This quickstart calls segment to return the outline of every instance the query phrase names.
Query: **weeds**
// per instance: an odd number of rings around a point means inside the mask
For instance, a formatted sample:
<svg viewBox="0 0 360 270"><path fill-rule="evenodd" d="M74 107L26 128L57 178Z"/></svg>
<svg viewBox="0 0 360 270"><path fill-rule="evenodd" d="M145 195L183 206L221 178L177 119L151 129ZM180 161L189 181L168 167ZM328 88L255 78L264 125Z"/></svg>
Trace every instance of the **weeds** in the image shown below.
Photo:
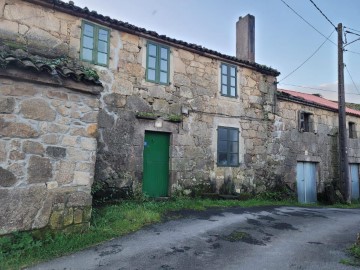
<svg viewBox="0 0 360 270"><path fill-rule="evenodd" d="M212 207L234 207L232 206L244 207L274 205L296 205L295 201L273 201L261 199L252 199L244 201L230 200L190 199L191 198L181 197L167 201L156 201L141 197L141 201L123 201L117 204L93 208L93 213L89 230L82 233L72 234L61 232L56 233L43 231L14 233L0 238L0 269L18 269L74 252L99 243L103 242L112 238L121 236L135 231L146 225L160 222L166 213L183 209L202 210Z"/></svg>

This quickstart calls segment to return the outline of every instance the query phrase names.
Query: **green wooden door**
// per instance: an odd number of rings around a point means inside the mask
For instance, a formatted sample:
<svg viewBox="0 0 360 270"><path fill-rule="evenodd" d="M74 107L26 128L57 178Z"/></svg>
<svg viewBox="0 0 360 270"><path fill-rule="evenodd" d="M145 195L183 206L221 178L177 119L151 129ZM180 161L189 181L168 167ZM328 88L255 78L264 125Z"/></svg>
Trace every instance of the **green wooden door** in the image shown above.
<svg viewBox="0 0 360 270"><path fill-rule="evenodd" d="M164 197L168 195L168 188L169 166L169 152L170 134L166 133L163 133L146 131L145 134L144 146L143 161L143 192L152 197Z"/></svg>

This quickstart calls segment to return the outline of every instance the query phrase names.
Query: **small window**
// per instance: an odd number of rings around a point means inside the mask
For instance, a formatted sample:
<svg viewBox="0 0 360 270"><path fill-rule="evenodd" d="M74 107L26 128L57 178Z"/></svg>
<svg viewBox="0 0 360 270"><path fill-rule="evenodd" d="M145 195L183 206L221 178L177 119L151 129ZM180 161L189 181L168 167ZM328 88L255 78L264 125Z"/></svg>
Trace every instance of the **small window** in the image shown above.
<svg viewBox="0 0 360 270"><path fill-rule="evenodd" d="M109 43L110 35L109 30L88 22L83 22L82 26L81 53L81 60L93 63L98 65L107 66L109 57Z"/></svg>
<svg viewBox="0 0 360 270"><path fill-rule="evenodd" d="M231 97L237 97L237 81L236 77L237 71L236 67L226 64L221 64L221 95Z"/></svg>
<svg viewBox="0 0 360 270"><path fill-rule="evenodd" d="M147 45L147 60L146 79L147 81L154 82L160 84L169 84L169 61L170 51L169 47L157 44L151 43L149 42Z"/></svg>
<svg viewBox="0 0 360 270"><path fill-rule="evenodd" d="M225 127L218 127L218 134L217 157L218 166L223 166L232 167L239 166L239 129L235 128Z"/></svg>
<svg viewBox="0 0 360 270"><path fill-rule="evenodd" d="M350 122L348 123L349 129L349 138L357 138L356 130L356 126L354 122Z"/></svg>
<svg viewBox="0 0 360 270"><path fill-rule="evenodd" d="M313 116L311 113L300 111L299 114L299 131L302 132L313 132Z"/></svg>

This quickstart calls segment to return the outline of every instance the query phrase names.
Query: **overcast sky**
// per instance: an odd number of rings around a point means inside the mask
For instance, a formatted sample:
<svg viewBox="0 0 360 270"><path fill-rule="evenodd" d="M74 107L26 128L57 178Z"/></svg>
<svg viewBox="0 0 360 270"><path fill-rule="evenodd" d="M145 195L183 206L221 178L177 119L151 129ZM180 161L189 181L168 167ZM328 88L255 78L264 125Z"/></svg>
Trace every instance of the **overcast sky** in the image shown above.
<svg viewBox="0 0 360 270"><path fill-rule="evenodd" d="M74 0L76 5L94 10L101 14L164 34L170 37L197 44L235 57L235 24L239 16L250 14L255 15L256 25L256 62L272 67L282 72L278 79L280 83L278 87L311 93L320 93L325 97L332 99L337 99L337 32L333 32L334 28L320 13L309 0L283 0L320 32L325 36L322 36L293 12L280 0L134 0ZM360 35L360 0L312 0L336 26L340 21L345 26L359 31L348 30ZM357 87L355 87L345 68L346 101L360 103L360 40L347 46L347 49L358 53L345 52L344 61ZM327 41L311 59L292 75L283 79L314 53L332 32L330 39L336 44ZM349 33L346 40L349 42L360 37ZM306 86L300 88L292 85ZM310 89L310 87L327 90Z"/></svg>

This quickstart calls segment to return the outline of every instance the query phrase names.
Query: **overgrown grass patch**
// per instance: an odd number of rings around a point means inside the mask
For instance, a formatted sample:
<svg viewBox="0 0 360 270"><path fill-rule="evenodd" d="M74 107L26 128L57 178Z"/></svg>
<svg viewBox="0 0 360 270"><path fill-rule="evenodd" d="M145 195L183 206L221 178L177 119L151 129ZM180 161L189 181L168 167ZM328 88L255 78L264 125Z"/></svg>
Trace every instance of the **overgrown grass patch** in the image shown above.
<svg viewBox="0 0 360 270"><path fill-rule="evenodd" d="M35 233L26 232L18 233L6 236L0 238L0 269L18 269L80 250L108 240L117 237L139 230L141 227L161 221L161 220L167 212L187 209L192 210L202 210L213 207L223 207L223 208L236 206L245 207L277 205L287 205L289 206L300 205L293 201L275 201L260 199L252 199L244 201L232 200L219 200L179 198L166 201L145 201L141 202L131 201L124 201L117 204L94 208L90 228L85 233L79 233L67 234L62 232L54 233L49 232Z"/></svg>

